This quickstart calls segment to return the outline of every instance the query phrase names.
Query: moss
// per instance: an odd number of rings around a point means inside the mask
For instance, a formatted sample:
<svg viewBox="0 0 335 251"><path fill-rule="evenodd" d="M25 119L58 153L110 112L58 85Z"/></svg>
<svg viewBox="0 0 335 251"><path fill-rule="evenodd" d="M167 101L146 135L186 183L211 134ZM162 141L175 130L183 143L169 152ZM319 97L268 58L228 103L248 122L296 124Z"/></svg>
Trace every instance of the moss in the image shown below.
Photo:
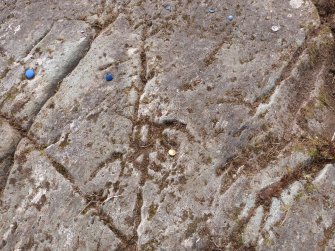
<svg viewBox="0 0 335 251"><path fill-rule="evenodd" d="M300 201L300 200L303 196L304 195L303 192L299 192L299 193L295 195L294 200L296 201Z"/></svg>
<svg viewBox="0 0 335 251"><path fill-rule="evenodd" d="M205 157L205 162L204 163L208 165L212 164L213 162L212 158L209 156L206 158Z"/></svg>
<svg viewBox="0 0 335 251"><path fill-rule="evenodd" d="M66 179L70 181L71 182L73 182L73 178L66 168L61 164L55 161L51 160L50 159L51 163L57 171L59 173Z"/></svg>
<svg viewBox="0 0 335 251"><path fill-rule="evenodd" d="M155 248L159 245L157 245L157 241L155 240L151 240L145 244L141 246L141 250L146 251L151 251L158 250Z"/></svg>
<svg viewBox="0 0 335 251"><path fill-rule="evenodd" d="M315 66L315 65L317 62L319 51L319 49L316 41L315 41L308 47L307 52L307 53L309 57L309 63L311 67Z"/></svg>
<svg viewBox="0 0 335 251"><path fill-rule="evenodd" d="M238 236L236 243L236 247L239 248L243 246L244 244L243 240L242 233Z"/></svg>
<svg viewBox="0 0 335 251"><path fill-rule="evenodd" d="M151 204L149 208L149 212L148 210L149 215L148 220L151 220L156 214L158 207L158 205L152 204Z"/></svg>
<svg viewBox="0 0 335 251"><path fill-rule="evenodd" d="M310 104L306 105L303 109L302 107L302 113L306 119L313 119L315 116L315 108L314 104Z"/></svg>
<svg viewBox="0 0 335 251"><path fill-rule="evenodd" d="M312 184L314 183L308 182L304 185L304 187L306 192L309 194L313 193L316 189L314 185Z"/></svg>
<svg viewBox="0 0 335 251"><path fill-rule="evenodd" d="M244 207L243 205L240 207L235 208L231 214L230 213L230 217L234 220L238 220L238 218L242 211Z"/></svg>
<svg viewBox="0 0 335 251"><path fill-rule="evenodd" d="M39 149L39 154L42 156L47 156L44 150L42 148L40 151Z"/></svg>
<svg viewBox="0 0 335 251"><path fill-rule="evenodd" d="M265 244L267 247L271 247L273 243L272 242L267 236L264 240Z"/></svg>
<svg viewBox="0 0 335 251"><path fill-rule="evenodd" d="M239 221L237 222L237 226L230 236L231 242L231 243L233 246L233 250L246 250L244 247L243 234L245 226L248 221L246 218L245 220Z"/></svg>
<svg viewBox="0 0 335 251"><path fill-rule="evenodd" d="M332 48L334 45L334 41L331 35L332 33L331 28L327 26L323 26L321 30L319 31L319 35L321 35L322 36L321 45L326 47L327 48Z"/></svg>
<svg viewBox="0 0 335 251"><path fill-rule="evenodd" d="M0 79L3 79L7 74L10 70L7 66L0 75Z"/></svg>
<svg viewBox="0 0 335 251"><path fill-rule="evenodd" d="M321 105L326 106L324 107L329 107L329 103L325 95L321 94L320 94L318 98L319 102L320 100Z"/></svg>
<svg viewBox="0 0 335 251"><path fill-rule="evenodd" d="M8 92L7 92L5 96L5 100L11 101L14 100L19 93L19 89L16 87L11 88Z"/></svg>
<svg viewBox="0 0 335 251"><path fill-rule="evenodd" d="M319 155L319 151L315 148L311 149L310 149L308 153L308 155L312 158L317 158Z"/></svg>
<svg viewBox="0 0 335 251"><path fill-rule="evenodd" d="M305 143L308 149L309 149L308 152L309 156L316 160L322 161L327 160L334 160L335 158L335 147L334 142L329 141L321 138L315 138Z"/></svg>
<svg viewBox="0 0 335 251"><path fill-rule="evenodd" d="M186 232L185 230L185 234L186 238L190 238L188 237L192 236L192 234L196 232L198 224L198 221L196 220L192 222L188 225Z"/></svg>

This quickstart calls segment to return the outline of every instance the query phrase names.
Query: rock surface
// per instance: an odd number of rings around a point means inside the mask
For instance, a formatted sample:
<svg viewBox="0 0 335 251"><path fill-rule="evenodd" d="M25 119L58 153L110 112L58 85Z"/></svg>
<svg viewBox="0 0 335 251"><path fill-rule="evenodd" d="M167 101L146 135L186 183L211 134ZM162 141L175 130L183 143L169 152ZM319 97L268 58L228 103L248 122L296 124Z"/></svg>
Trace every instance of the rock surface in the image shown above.
<svg viewBox="0 0 335 251"><path fill-rule="evenodd" d="M6 250L311 250L333 250L335 246L335 142L334 48L335 6L332 1L289 0L205 1L172 0L168 2L148 0L40 1L6 0L0 3L0 248ZM37 75L31 80L24 79L24 70L33 67ZM113 81L104 80L107 73L113 73Z"/></svg>

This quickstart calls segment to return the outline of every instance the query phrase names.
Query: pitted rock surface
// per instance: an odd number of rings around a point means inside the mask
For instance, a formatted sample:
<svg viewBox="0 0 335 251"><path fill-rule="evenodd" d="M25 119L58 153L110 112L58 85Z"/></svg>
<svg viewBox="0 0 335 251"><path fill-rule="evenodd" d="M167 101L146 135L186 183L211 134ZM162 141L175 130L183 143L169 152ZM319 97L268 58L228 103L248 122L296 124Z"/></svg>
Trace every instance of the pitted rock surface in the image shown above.
<svg viewBox="0 0 335 251"><path fill-rule="evenodd" d="M289 0L207 1L173 0L169 1L137 0L38 1L6 0L0 5L0 249L7 250L333 250L335 246L335 142L334 48L335 4L331 1ZM34 68L36 75L34 79L26 80L24 70ZM104 80L107 73L113 73L113 81Z"/></svg>

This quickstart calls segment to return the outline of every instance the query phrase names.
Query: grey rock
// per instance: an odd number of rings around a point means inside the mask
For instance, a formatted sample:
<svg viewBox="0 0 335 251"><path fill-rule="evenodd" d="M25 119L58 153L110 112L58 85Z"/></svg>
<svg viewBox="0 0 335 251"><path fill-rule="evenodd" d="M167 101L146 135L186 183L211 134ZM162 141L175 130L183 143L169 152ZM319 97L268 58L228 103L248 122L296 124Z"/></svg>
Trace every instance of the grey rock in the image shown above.
<svg viewBox="0 0 335 251"><path fill-rule="evenodd" d="M284 216L282 221L277 224L273 225L272 230L277 233L274 235L263 235L266 236L270 236L269 239L261 240L261 250L268 250L269 248L277 250L300 250L317 249L321 247L325 248L327 245L331 245L330 237L332 237L332 233L326 233L333 229L334 210L332 206L333 200L328 196L329 186L332 182L330 177L333 176L334 167L331 165L327 165L321 172L317 178L304 189L301 196L295 196L295 199L291 206L286 208L283 214ZM328 176L330 179L325 179L324 175ZM313 183L315 186L310 187Z"/></svg>
<svg viewBox="0 0 335 251"><path fill-rule="evenodd" d="M8 123L5 119L1 118L0 119L0 136L1 140L0 149L0 159L2 159L10 154L14 154L17 145L21 137L20 133Z"/></svg>
<svg viewBox="0 0 335 251"><path fill-rule="evenodd" d="M6 157L1 159L0 162L0 191L1 191L5 188L7 180L9 175L10 169L13 163L13 161L12 156L8 156Z"/></svg>
<svg viewBox="0 0 335 251"><path fill-rule="evenodd" d="M5 189L3 199L3 207L1 217L0 229L2 245L3 250L20 249L31 248L40 250L45 249L82 249L86 250L95 249L100 246L106 249L115 249L120 245L120 240L111 232L109 228L98 220L91 223L88 216L80 213L84 208L86 204L84 199L71 183L61 175L46 156L36 148L27 139L23 139L20 143L16 152L14 165L11 171L8 184Z"/></svg>
<svg viewBox="0 0 335 251"><path fill-rule="evenodd" d="M212 1L209 6L206 1L172 1L164 3L151 0L107 1L2 1L0 3L0 114L3 121L0 125L0 242L1 249L74 250L241 250L252 248L259 250L304 250L331 249L334 244L334 168L332 164L335 146L331 139L334 133L333 77L332 72L334 39L331 27L333 13L322 12L327 4L323 1L268 1ZM35 67L36 77L29 81L21 77L27 67ZM107 71L113 74L113 81L105 81ZM163 3L172 6L171 11L165 11ZM270 30L273 25L280 27L276 32ZM215 8L215 13L209 14L207 8ZM233 21L226 20L229 15L235 16ZM172 148L176 155L168 154Z"/></svg>
<svg viewBox="0 0 335 251"><path fill-rule="evenodd" d="M85 0L80 2L59 1L47 3L42 1L15 1L12 3L6 3L2 8L1 14L3 19L3 23L0 30L0 45L8 56L13 58L16 61L23 59L46 34L50 31L55 21L65 18L70 19L84 19L92 14L90 13L95 10L100 6L102 1L89 1Z"/></svg>
<svg viewBox="0 0 335 251"><path fill-rule="evenodd" d="M245 245L248 246L255 246L259 235L259 232L264 215L264 210L262 206L261 206L256 209L255 214L250 220L244 231L243 236L243 240Z"/></svg>
<svg viewBox="0 0 335 251"><path fill-rule="evenodd" d="M13 157L16 147L19 142L21 138L21 135L19 131L18 131L9 124L4 118L0 118L0 137L1 141L0 148L0 192L4 189L6 184L10 169L13 163Z"/></svg>
<svg viewBox="0 0 335 251"><path fill-rule="evenodd" d="M73 21L61 20L54 23L51 29L46 35L23 60L24 66L19 65L9 72L3 80L4 84L0 90L2 96L0 100L1 104L1 113L14 118L17 124L20 124L22 128L28 129L37 113L47 100L53 95L63 78L74 69L82 57L83 57L90 46L90 41L94 34L91 28L84 21ZM27 80L23 79L24 69L31 68L35 69L36 77L32 80ZM48 109L51 109L51 105L49 105Z"/></svg>
<svg viewBox="0 0 335 251"><path fill-rule="evenodd" d="M47 145L54 143L60 137L64 127L79 118L82 120L91 114L94 115L92 111L94 108L98 114L100 109L104 109L124 117L132 117L132 113L123 108L131 107L133 103L133 98L128 99L128 95L120 95L124 92L130 91L131 87L139 85L140 78L137 74L140 70L140 54L138 50L141 44L140 31L134 31L129 25L124 16L121 17L96 38L92 44L91 48L75 69L63 81L58 92L46 103L34 122L30 131L40 144ZM104 81L104 74L107 70L114 73L115 79L111 82ZM47 107L54 103L51 114ZM112 43L113 48L109 48Z"/></svg>

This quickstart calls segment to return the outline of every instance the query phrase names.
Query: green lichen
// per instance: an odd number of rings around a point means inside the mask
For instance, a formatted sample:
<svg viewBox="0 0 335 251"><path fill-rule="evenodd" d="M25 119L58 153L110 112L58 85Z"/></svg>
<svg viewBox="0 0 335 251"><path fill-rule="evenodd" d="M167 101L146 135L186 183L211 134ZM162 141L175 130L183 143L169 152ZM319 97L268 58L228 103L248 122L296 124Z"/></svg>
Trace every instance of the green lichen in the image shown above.
<svg viewBox="0 0 335 251"><path fill-rule="evenodd" d="M325 107L329 107L329 103L326 96L324 94L320 94L318 98L318 99L322 106L323 105Z"/></svg>
<svg viewBox="0 0 335 251"><path fill-rule="evenodd" d="M315 66L316 65L319 53L319 50L318 45L316 41L314 41L309 47L308 46L307 53L309 57L309 63L311 67Z"/></svg>

